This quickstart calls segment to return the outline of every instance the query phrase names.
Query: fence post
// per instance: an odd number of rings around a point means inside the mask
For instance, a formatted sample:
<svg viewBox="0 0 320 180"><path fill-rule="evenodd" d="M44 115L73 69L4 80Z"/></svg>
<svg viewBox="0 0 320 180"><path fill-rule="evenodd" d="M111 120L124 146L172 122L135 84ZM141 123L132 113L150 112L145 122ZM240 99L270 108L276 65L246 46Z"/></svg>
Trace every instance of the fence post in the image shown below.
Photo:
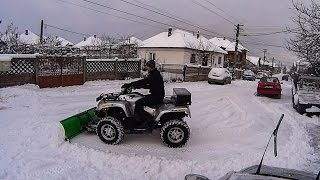
<svg viewBox="0 0 320 180"><path fill-rule="evenodd" d="M142 61L141 58L138 62L137 76L139 78L141 73L142 67Z"/></svg>
<svg viewBox="0 0 320 180"><path fill-rule="evenodd" d="M34 61L34 68L35 80L35 84L38 85L39 85L39 60L40 56L36 56L35 60Z"/></svg>
<svg viewBox="0 0 320 180"><path fill-rule="evenodd" d="M199 66L198 71L197 81L199 81L200 72L201 68L201 66Z"/></svg>
<svg viewBox="0 0 320 180"><path fill-rule="evenodd" d="M87 82L86 81L87 68L86 65L86 56L82 56L82 58L80 55L80 58L83 62L83 83Z"/></svg>
<svg viewBox="0 0 320 180"><path fill-rule="evenodd" d="M118 60L117 57L115 62L114 60L114 70L115 78L113 79L119 79L117 78L118 74L118 69L117 71L118 64Z"/></svg>

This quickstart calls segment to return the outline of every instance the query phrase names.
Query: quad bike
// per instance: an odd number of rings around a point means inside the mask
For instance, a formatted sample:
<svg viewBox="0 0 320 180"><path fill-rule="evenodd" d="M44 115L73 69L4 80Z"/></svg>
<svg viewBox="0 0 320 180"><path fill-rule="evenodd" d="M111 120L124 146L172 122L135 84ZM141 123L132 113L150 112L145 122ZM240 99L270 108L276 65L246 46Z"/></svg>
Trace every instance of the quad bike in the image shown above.
<svg viewBox="0 0 320 180"><path fill-rule="evenodd" d="M98 103L97 107L71 117L66 119L61 122L65 130L66 139L68 140L86 130L96 133L102 141L108 144L117 144L121 142L124 137L124 134L133 134L152 133L153 130L160 129L160 137L165 144L170 147L181 147L186 144L190 136L190 130L184 119L187 116L191 117L189 106L191 103L191 94L187 89L181 88L173 88L174 95L169 97L164 97L164 103L150 107L145 107L145 109L150 115L148 126L140 128L134 116L135 102L145 96L138 92L132 92L132 88L124 88L118 93L114 93L102 94L96 99Z"/></svg>

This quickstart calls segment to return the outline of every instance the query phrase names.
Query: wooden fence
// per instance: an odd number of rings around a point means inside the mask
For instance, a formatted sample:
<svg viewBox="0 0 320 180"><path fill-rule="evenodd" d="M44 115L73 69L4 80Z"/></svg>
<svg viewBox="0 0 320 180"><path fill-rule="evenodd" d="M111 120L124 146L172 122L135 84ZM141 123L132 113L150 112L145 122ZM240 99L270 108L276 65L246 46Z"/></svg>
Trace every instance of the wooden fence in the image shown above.
<svg viewBox="0 0 320 180"><path fill-rule="evenodd" d="M0 88L3 87L26 84L37 84L40 88L65 86L80 85L87 81L105 79L124 79L127 77L135 78L140 77L141 65L141 61L136 59L122 60L115 60L107 59L103 60L97 59L86 60L85 56L29 56L24 55L20 56L14 56L11 60L11 66L9 71L0 71Z"/></svg>
<svg viewBox="0 0 320 180"><path fill-rule="evenodd" d="M203 81L208 79L208 73L209 73L211 69L210 67L202 66L189 65L173 64L160 64L159 67L160 71L165 72L176 74L182 74L183 76L183 80L186 81Z"/></svg>

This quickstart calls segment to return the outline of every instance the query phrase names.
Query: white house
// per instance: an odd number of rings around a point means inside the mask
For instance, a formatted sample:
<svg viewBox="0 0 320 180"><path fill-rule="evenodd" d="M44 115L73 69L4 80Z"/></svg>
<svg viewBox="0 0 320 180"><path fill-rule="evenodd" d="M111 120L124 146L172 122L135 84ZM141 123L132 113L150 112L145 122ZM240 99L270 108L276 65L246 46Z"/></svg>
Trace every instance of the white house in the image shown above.
<svg viewBox="0 0 320 180"><path fill-rule="evenodd" d="M142 42L142 45L138 49L138 57L147 60L154 60L158 63L167 64L200 64L210 66L223 67L226 53L228 52L213 44L207 39L198 33L194 34L184 31L177 29L172 32L172 28L169 28L168 32L163 32L156 35Z"/></svg>
<svg viewBox="0 0 320 180"><path fill-rule="evenodd" d="M39 44L40 40L40 37L29 30L25 30L25 33L21 34L18 38L18 42L23 43L21 44L26 44L30 45Z"/></svg>
<svg viewBox="0 0 320 180"><path fill-rule="evenodd" d="M60 37L56 37L56 41L58 41L60 45L61 46L65 47L66 46L73 46L74 44L73 43L69 41L64 38Z"/></svg>
<svg viewBox="0 0 320 180"><path fill-rule="evenodd" d="M74 45L74 47L77 47L81 49L81 50L86 48L90 48L91 46L91 48L99 46L101 46L102 40L95 35L93 36L91 36L87 38L85 36L84 40Z"/></svg>

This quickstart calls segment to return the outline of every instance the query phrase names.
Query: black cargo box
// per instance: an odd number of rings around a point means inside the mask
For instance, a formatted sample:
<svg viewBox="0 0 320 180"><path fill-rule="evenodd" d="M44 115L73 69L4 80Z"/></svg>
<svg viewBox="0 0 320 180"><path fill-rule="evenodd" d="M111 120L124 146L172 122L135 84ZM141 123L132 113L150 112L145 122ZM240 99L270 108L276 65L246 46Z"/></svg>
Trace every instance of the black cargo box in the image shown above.
<svg viewBox="0 0 320 180"><path fill-rule="evenodd" d="M187 89L183 88L173 88L173 95L172 99L175 105L180 106L187 105L191 105L191 94Z"/></svg>

